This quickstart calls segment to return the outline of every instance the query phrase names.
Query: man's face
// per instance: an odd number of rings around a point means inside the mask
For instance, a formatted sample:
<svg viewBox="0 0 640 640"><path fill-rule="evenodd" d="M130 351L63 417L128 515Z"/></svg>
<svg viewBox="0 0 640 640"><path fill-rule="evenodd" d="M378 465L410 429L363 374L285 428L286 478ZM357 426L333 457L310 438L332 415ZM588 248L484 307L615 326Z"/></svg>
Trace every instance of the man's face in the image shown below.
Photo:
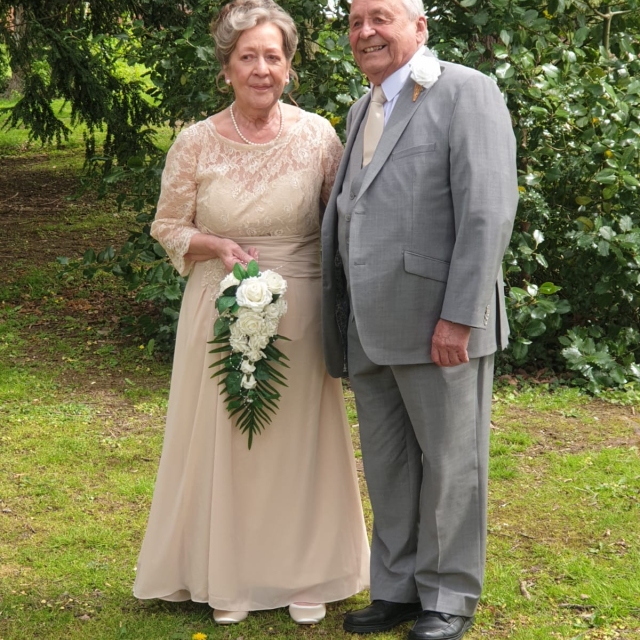
<svg viewBox="0 0 640 640"><path fill-rule="evenodd" d="M407 63L426 39L426 19L422 16L411 21L402 0L353 0L349 19L350 25L350 41L357 64L373 85L378 85L397 70Z"/></svg>

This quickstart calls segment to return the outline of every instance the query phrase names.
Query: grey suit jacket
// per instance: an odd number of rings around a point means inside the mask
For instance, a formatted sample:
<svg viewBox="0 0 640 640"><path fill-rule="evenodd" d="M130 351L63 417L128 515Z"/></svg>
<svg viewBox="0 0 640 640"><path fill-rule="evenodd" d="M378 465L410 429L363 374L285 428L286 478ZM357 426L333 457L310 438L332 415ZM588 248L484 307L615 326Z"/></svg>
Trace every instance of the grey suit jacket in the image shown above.
<svg viewBox="0 0 640 640"><path fill-rule="evenodd" d="M487 355L507 345L508 327L504 306L501 261L510 238L518 200L515 141L508 111L495 81L476 71L457 64L441 62L441 76L413 102L414 83L410 78L398 98L355 201L350 227L349 265L351 314L355 317L362 346L372 362L383 365L429 363L433 331L440 318L472 327L468 351L470 358ZM335 377L342 375L346 345L339 326L337 310L343 309L344 275L336 258L338 216L336 200L342 188L349 156L371 99L369 93L352 106L347 121L347 144L322 224L323 340L328 372Z"/></svg>

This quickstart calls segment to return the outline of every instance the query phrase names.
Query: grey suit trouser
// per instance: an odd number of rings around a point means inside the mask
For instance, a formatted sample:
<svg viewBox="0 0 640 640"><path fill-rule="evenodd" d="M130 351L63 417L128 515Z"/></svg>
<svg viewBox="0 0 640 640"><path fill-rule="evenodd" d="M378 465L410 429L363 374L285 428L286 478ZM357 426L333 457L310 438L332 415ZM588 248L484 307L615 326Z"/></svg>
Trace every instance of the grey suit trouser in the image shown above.
<svg viewBox="0 0 640 640"><path fill-rule="evenodd" d="M371 565L371 598L399 602L421 602L423 609L464 616L473 616L481 594L485 561L489 431L494 355L485 356L455 367L443 368L433 364L379 366L370 361L360 345L356 324L351 317L348 332L348 358L350 381L355 394L365 474L374 516Z"/></svg>

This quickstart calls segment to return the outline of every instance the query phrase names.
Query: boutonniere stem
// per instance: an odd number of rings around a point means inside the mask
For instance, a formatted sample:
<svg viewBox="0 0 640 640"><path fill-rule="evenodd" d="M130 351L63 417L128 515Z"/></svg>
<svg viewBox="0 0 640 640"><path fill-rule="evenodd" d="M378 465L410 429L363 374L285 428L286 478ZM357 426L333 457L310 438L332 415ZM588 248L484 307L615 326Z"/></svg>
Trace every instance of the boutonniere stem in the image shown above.
<svg viewBox="0 0 640 640"><path fill-rule="evenodd" d="M413 102L415 102L421 93L424 89L425 88L421 85L417 83L415 83L413 93Z"/></svg>

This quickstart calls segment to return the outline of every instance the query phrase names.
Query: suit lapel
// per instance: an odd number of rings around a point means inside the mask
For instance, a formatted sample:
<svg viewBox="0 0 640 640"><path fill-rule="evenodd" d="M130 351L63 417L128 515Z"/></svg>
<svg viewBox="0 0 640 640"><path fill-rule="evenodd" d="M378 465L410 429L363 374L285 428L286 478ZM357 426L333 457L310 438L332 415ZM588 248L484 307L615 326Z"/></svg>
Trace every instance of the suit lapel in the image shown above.
<svg viewBox="0 0 640 640"><path fill-rule="evenodd" d="M372 160L367 169L366 175L361 186L358 196L360 198L373 181L384 165L416 111L432 89L433 85L420 93L414 103L413 99L414 82L410 77L402 89L388 122L385 126L384 131Z"/></svg>

